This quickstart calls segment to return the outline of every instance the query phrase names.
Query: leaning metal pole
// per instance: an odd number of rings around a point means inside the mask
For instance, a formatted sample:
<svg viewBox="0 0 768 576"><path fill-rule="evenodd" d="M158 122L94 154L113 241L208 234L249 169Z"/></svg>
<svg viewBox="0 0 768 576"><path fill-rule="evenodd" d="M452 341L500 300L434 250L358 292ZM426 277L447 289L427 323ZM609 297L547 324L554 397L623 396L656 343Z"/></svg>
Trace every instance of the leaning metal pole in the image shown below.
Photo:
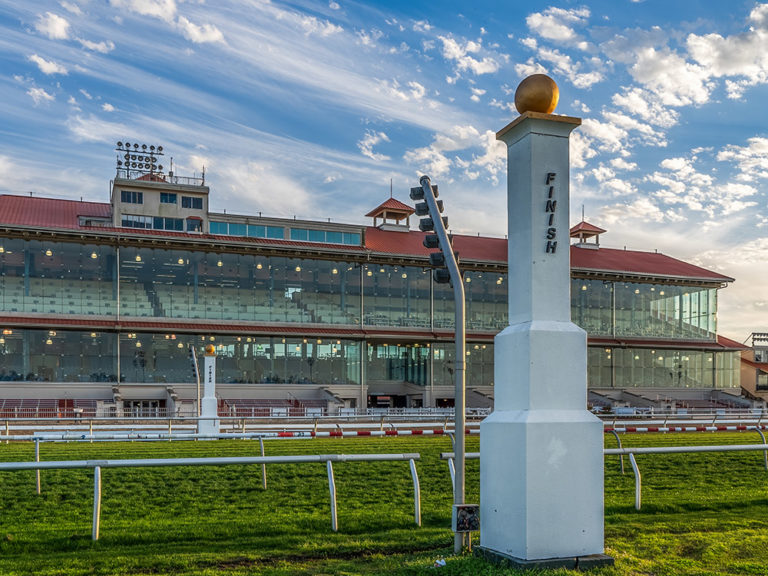
<svg viewBox="0 0 768 576"><path fill-rule="evenodd" d="M456 258L433 194L429 176L421 176L420 181L429 210L433 216L434 230L438 237L440 246L445 257L446 266L449 271L454 294L455 306L455 338L456 354L454 375L455 379L455 422L454 426L455 434L455 472L454 505L463 505L465 498L465 374L466 355L465 296L463 281ZM464 533L456 532L454 540L454 550L456 554L460 553L464 544Z"/></svg>

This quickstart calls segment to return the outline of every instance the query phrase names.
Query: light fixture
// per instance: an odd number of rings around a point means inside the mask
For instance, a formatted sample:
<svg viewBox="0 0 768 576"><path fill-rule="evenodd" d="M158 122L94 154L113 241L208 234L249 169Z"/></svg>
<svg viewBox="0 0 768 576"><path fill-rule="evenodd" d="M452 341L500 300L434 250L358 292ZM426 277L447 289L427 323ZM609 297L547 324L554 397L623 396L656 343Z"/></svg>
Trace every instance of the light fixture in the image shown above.
<svg viewBox="0 0 768 576"><path fill-rule="evenodd" d="M98 258L98 254L96 252L92 252L90 256L92 260L93 259L97 259Z"/></svg>
<svg viewBox="0 0 768 576"><path fill-rule="evenodd" d="M380 267L380 273L384 273L385 271L386 270L382 267L381 269Z"/></svg>
<svg viewBox="0 0 768 576"><path fill-rule="evenodd" d="M659 293L659 294L663 296L665 293L662 289Z"/></svg>
<svg viewBox="0 0 768 576"><path fill-rule="evenodd" d="M137 254L135 258L136 263L137 262L141 262L142 261L141 256Z"/></svg>
<svg viewBox="0 0 768 576"><path fill-rule="evenodd" d="M181 342L180 341L177 345L178 348L180 349L184 347L184 344Z"/></svg>
<svg viewBox="0 0 768 576"><path fill-rule="evenodd" d="M402 273L401 277L404 279L408 278L407 277L407 273Z"/></svg>
<svg viewBox="0 0 768 576"><path fill-rule="evenodd" d="M635 289L634 293L637 294L639 294L640 291L638 287L637 289Z"/></svg>
<svg viewBox="0 0 768 576"><path fill-rule="evenodd" d="M49 331L49 336L53 337L56 336L56 332L54 331Z"/></svg>
<svg viewBox="0 0 768 576"><path fill-rule="evenodd" d="M587 285L582 285L581 289L582 291L586 291L588 289Z"/></svg>
<svg viewBox="0 0 768 576"><path fill-rule="evenodd" d="M471 279L468 275L465 279L466 284L471 282Z"/></svg>
<svg viewBox="0 0 768 576"><path fill-rule="evenodd" d="M184 264L184 260L183 258L179 258L177 261L177 262L179 265L183 265Z"/></svg>
<svg viewBox="0 0 768 576"><path fill-rule="evenodd" d="M301 267L297 265L295 268L296 273L297 272L301 272Z"/></svg>
<svg viewBox="0 0 768 576"><path fill-rule="evenodd" d="M166 340L169 340L170 339L170 335L168 334L166 334L165 337Z"/></svg>
<svg viewBox="0 0 768 576"><path fill-rule="evenodd" d="M322 344L322 340L320 339L318 339L317 342L317 344Z"/></svg>
<svg viewBox="0 0 768 576"><path fill-rule="evenodd" d="M52 251L50 249L46 249L45 254L47 256L52 256Z"/></svg>
<svg viewBox="0 0 768 576"><path fill-rule="evenodd" d="M370 270L367 271L367 276L369 277L373 275L372 271Z"/></svg>
<svg viewBox="0 0 768 576"><path fill-rule="evenodd" d="M3 246L0 246L0 253L4 253L5 251Z"/></svg>
<svg viewBox="0 0 768 576"><path fill-rule="evenodd" d="M97 337L97 333L93 332L91 332L90 336L92 337L90 338L95 338Z"/></svg>
<svg viewBox="0 0 768 576"><path fill-rule="evenodd" d="M337 268L333 268L332 270L332 274L335 275L339 274L338 273L338 269Z"/></svg>
<svg viewBox="0 0 768 576"><path fill-rule="evenodd" d="M136 348L141 348L142 346L142 345L141 341L137 341L136 344Z"/></svg>
<svg viewBox="0 0 768 576"><path fill-rule="evenodd" d="M503 280L501 279L503 278L498 278L500 279L497 279L496 283L497 285L501 285Z"/></svg>
<svg viewBox="0 0 768 576"><path fill-rule="evenodd" d="M3 335L10 335L14 332L10 329L5 329L2 331Z"/></svg>
<svg viewBox="0 0 768 576"><path fill-rule="evenodd" d="M5 338L0 337L0 344L5 344Z"/></svg>
<svg viewBox="0 0 768 576"><path fill-rule="evenodd" d="M52 343L52 339L50 338L48 338L45 343L47 344L45 345L51 345Z"/></svg>
<svg viewBox="0 0 768 576"><path fill-rule="evenodd" d="M223 265L222 261L220 260L218 260L217 263L217 267L222 267Z"/></svg>
<svg viewBox="0 0 768 576"><path fill-rule="evenodd" d="M259 270L263 269L261 268L263 267L261 263L257 263L256 268Z"/></svg>

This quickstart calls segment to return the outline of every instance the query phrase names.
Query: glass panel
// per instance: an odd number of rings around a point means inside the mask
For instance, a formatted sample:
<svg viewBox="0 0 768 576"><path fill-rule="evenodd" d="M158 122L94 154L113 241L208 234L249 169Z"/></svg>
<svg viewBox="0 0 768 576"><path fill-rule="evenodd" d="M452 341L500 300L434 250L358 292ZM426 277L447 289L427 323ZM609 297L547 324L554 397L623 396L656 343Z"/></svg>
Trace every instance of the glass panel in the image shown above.
<svg viewBox="0 0 768 576"><path fill-rule="evenodd" d="M296 241L306 241L308 238L308 230L304 229L296 228L291 228L290 233L290 239Z"/></svg>
<svg viewBox="0 0 768 576"><path fill-rule="evenodd" d="M284 228L280 227L271 226L267 226L267 238L276 239L283 239L285 235Z"/></svg>
<svg viewBox="0 0 768 576"><path fill-rule="evenodd" d="M229 223L229 234L233 236L245 236L247 233L247 228L246 224L240 223Z"/></svg>
<svg viewBox="0 0 768 576"><path fill-rule="evenodd" d="M210 234L227 235L228 233L228 222L210 221Z"/></svg>
<svg viewBox="0 0 768 576"><path fill-rule="evenodd" d="M430 328L430 271L426 268L368 264L364 266L364 298L365 324L372 325L419 327Z"/></svg>

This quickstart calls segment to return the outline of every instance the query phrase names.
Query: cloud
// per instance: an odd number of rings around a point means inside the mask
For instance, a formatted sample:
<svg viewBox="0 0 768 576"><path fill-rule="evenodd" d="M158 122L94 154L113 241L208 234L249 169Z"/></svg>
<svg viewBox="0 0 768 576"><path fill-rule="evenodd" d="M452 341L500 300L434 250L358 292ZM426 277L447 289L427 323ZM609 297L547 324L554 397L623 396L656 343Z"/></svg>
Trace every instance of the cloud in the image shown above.
<svg viewBox="0 0 768 576"><path fill-rule="evenodd" d="M53 61L48 61L36 54L34 54L27 59L37 65L41 72L47 75L59 74L64 75L68 74L67 68Z"/></svg>
<svg viewBox="0 0 768 576"><path fill-rule="evenodd" d="M482 41L476 42L470 40L462 43L450 36L438 36L442 44L442 55L447 60L455 62L456 72L462 72L469 71L476 75L488 74L496 72L499 68L499 64L495 59L488 56L484 56L480 59L474 57L469 54L478 54L482 49Z"/></svg>
<svg viewBox="0 0 768 576"><path fill-rule="evenodd" d="M63 8L69 12L78 16L82 16L83 13L79 6L70 2L65 1L61 1L60 4Z"/></svg>
<svg viewBox="0 0 768 576"><path fill-rule="evenodd" d="M44 35L51 39L58 40L64 40L69 38L69 22L64 18L47 11L45 15L38 15L38 19L35 24L35 28L39 33Z"/></svg>
<svg viewBox="0 0 768 576"><path fill-rule="evenodd" d="M710 74L705 67L687 62L684 57L666 48L660 50L650 47L639 51L635 63L630 67L629 72L635 80L650 90L656 92L663 104L669 106L681 106L706 103L715 85L709 78Z"/></svg>
<svg viewBox="0 0 768 576"><path fill-rule="evenodd" d="M36 87L32 87L26 92L33 100L35 105L38 105L51 102L55 100L55 96L45 91L44 89Z"/></svg>
<svg viewBox="0 0 768 576"><path fill-rule="evenodd" d="M316 34L322 37L326 37L343 32L343 27L332 23L326 20L322 21L312 16L305 16L300 19L300 24L306 35Z"/></svg>
<svg viewBox="0 0 768 576"><path fill-rule="evenodd" d="M109 0L111 6L123 10L127 10L143 16L148 16L160 19L171 24L174 21L177 10L177 6L175 0Z"/></svg>
<svg viewBox="0 0 768 576"><path fill-rule="evenodd" d="M589 46L574 29L575 25L584 26L591 13L588 8L566 9L551 7L542 12L529 14L526 19L526 23L531 31L548 40L577 47L585 51Z"/></svg>
<svg viewBox="0 0 768 576"><path fill-rule="evenodd" d="M224 37L221 31L215 26L210 24L206 24L199 26L191 22L185 16L179 16L177 24L183 35L186 39L198 44L207 43L215 43L224 41Z"/></svg>
<svg viewBox="0 0 768 576"><path fill-rule="evenodd" d="M747 182L753 182L759 179L764 179L768 178L768 138L760 137L753 137L748 139L747 146L728 145L717 153L716 157L719 161L735 163L740 172L737 179Z"/></svg>
<svg viewBox="0 0 768 576"><path fill-rule="evenodd" d="M382 142L389 142L390 140L386 133L382 132L367 131L362 140L357 143L358 148L363 155L377 161L390 160L389 156L382 154L373 152L373 147Z"/></svg>
<svg viewBox="0 0 768 576"><path fill-rule="evenodd" d="M617 106L623 108L628 112L639 117L647 123L664 128L669 128L677 124L679 120L679 113L666 107L655 93L639 87L628 87L623 89L623 92L617 93L612 97L612 103Z"/></svg>
<svg viewBox="0 0 768 576"><path fill-rule="evenodd" d="M332 0L329 3L329 8L333 10L338 10L340 9L340 5L336 2Z"/></svg>
<svg viewBox="0 0 768 576"><path fill-rule="evenodd" d="M77 141L82 142L99 142L111 144L124 134L129 134L134 132L134 130L130 130L123 124L105 121L93 115L86 117L75 115L67 119L66 124L70 132Z"/></svg>
<svg viewBox="0 0 768 576"><path fill-rule="evenodd" d="M77 41L85 48L92 51L101 53L106 54L114 50L115 45L112 41L108 41L94 42L81 38L77 38Z"/></svg>
<svg viewBox="0 0 768 576"><path fill-rule="evenodd" d="M107 112L111 112L115 111L115 107L112 104L108 103L103 103L101 107L103 111Z"/></svg>

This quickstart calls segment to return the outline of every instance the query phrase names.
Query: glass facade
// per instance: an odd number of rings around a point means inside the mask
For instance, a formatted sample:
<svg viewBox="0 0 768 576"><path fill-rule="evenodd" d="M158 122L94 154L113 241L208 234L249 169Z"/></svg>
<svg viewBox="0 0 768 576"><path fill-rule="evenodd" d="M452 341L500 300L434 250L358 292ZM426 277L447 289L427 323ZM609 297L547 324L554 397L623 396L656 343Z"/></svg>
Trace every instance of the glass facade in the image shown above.
<svg viewBox="0 0 768 576"><path fill-rule="evenodd" d="M184 335L165 332L80 331L5 328L0 341L0 380L182 382L192 380L186 351L190 345L201 347L211 338L219 351L221 376L224 382L323 383L358 384L363 381L396 380L421 385L453 385L454 343L421 340L432 330L453 330L455 317L452 286L433 282L431 267L257 254L9 239L0 242L0 310L9 314L66 315L84 323L91 315L119 323L119 319L245 323L239 336ZM643 347L589 347L589 385L595 388L626 387L738 387L739 353L695 350L697 341L705 348L716 339L717 288L573 278L571 290L573 320L594 337L644 339ZM507 325L507 274L489 270L464 272L467 327L470 337L467 348L467 385L477 386L493 384L493 347L488 338ZM296 333L297 326L306 326L311 333L332 328L338 337L306 338ZM391 329L386 342L365 341L365 328ZM276 333L285 327L285 336L248 335L249 325L263 326ZM686 341L689 346L669 350L671 340ZM654 348L654 339L666 340L667 349ZM252 232L268 235L270 226ZM252 234L249 224L243 234Z"/></svg>
<svg viewBox="0 0 768 576"><path fill-rule="evenodd" d="M715 340L716 332L717 288L701 287L664 284L621 282L576 278L571 281L572 320L586 330L590 335L695 340Z"/></svg>

